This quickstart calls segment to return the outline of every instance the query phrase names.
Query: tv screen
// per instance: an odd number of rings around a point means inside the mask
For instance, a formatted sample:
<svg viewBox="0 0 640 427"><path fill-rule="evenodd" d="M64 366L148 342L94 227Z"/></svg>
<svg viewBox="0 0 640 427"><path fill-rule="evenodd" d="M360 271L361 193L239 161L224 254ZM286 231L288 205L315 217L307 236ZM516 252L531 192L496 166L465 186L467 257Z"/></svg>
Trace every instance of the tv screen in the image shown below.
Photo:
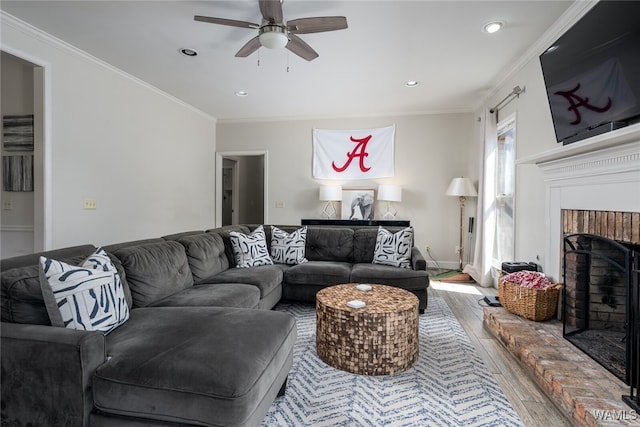
<svg viewBox="0 0 640 427"><path fill-rule="evenodd" d="M600 1L540 56L540 60L557 141L564 145L622 127L640 120L640 1Z"/></svg>

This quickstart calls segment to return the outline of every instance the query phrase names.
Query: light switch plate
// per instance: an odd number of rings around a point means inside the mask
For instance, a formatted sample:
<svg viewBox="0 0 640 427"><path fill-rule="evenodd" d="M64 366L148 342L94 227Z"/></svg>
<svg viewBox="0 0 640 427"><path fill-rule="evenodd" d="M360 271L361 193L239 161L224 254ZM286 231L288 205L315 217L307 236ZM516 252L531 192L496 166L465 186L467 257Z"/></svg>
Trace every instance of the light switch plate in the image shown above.
<svg viewBox="0 0 640 427"><path fill-rule="evenodd" d="M92 198L85 198L83 204L83 209L88 210L93 210L97 209L97 204L96 199Z"/></svg>

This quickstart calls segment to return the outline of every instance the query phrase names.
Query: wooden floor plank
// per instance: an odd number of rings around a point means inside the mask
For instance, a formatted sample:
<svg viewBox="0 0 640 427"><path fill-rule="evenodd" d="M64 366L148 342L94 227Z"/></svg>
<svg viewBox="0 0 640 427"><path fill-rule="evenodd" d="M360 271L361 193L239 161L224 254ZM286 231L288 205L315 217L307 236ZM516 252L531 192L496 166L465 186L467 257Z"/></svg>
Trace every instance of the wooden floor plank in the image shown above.
<svg viewBox="0 0 640 427"><path fill-rule="evenodd" d="M484 288L471 284L456 284L433 281L429 289L429 295L443 298L460 323L485 364L496 380L525 426L530 427L548 426L559 427L571 426L572 424L530 377L528 373L520 367L519 363L483 325L483 304L482 300L484 295L496 295L498 290L491 288Z"/></svg>

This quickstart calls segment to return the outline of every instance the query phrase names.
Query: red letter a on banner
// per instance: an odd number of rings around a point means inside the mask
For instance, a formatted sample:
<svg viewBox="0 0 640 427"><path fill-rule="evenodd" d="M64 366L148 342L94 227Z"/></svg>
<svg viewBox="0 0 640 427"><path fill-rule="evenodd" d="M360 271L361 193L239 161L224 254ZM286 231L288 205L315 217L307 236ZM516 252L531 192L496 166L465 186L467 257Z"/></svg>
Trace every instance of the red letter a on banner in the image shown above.
<svg viewBox="0 0 640 427"><path fill-rule="evenodd" d="M344 165L340 167L336 166L334 161L332 161L332 166L335 171L340 173L346 170L349 166L355 157L359 157L359 167L362 172L366 172L372 168L370 167L366 167L364 163L365 157L369 156L366 151L366 147L372 136L371 134L366 137L361 139L357 139L350 137L350 141L358 143L351 152L346 153L348 158Z"/></svg>

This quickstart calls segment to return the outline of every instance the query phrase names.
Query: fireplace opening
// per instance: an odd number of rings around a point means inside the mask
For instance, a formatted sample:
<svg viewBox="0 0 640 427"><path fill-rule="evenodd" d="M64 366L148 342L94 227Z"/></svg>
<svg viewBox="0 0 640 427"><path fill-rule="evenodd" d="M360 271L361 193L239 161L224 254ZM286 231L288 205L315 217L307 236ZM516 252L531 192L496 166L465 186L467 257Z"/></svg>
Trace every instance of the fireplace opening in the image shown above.
<svg viewBox="0 0 640 427"><path fill-rule="evenodd" d="M564 337L627 384L630 385L629 322L631 313L629 290L632 284L631 277L634 250L613 240L601 236L589 234L573 234L564 237L563 333Z"/></svg>

